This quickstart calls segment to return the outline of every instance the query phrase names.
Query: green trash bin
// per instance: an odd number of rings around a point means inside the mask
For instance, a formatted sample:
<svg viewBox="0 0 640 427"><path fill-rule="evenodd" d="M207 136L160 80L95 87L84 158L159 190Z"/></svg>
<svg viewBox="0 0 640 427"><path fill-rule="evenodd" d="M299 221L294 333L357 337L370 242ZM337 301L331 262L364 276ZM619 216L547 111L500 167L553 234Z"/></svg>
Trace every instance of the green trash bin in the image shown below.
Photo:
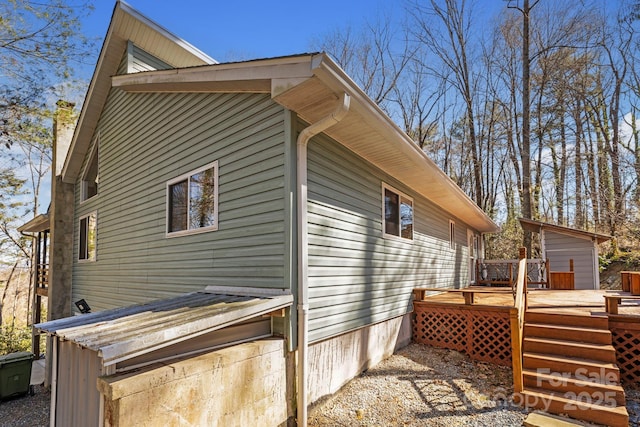
<svg viewBox="0 0 640 427"><path fill-rule="evenodd" d="M28 393L30 390L30 381L32 365L34 354L30 352L16 352L4 356L0 356L0 400Z"/></svg>

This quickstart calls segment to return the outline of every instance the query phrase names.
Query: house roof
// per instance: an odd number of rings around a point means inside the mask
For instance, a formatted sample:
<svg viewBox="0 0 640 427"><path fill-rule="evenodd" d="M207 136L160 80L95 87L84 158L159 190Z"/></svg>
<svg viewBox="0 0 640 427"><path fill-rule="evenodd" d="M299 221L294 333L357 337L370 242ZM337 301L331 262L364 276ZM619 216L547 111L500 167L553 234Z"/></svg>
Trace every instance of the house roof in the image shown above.
<svg viewBox="0 0 640 427"><path fill-rule="evenodd" d="M72 184L80 169L111 87L110 77L116 73L126 49L128 41L173 67L186 67L217 63L214 59L141 14L123 1L116 2L108 30L82 107L71 143L71 146L62 171L63 180Z"/></svg>
<svg viewBox="0 0 640 427"><path fill-rule="evenodd" d="M36 329L75 343L82 347L98 352L105 366L129 359L259 316L290 306L293 300L292 295L284 291L280 292L249 288L238 289L234 288L210 287L203 291L187 293L176 297L133 306L108 310L61 319L35 325Z"/></svg>
<svg viewBox="0 0 640 427"><path fill-rule="evenodd" d="M353 81L327 54L319 53L219 64L207 57L194 53L194 48L166 35L166 31L140 15L122 2L118 1L76 130L63 172L63 181L73 183L78 175L107 96L111 86L129 92L245 92L270 94L273 100L295 113L306 122L312 123L332 112L343 93L351 95L351 107L344 120L325 131L327 135L480 232L495 232L500 229ZM127 38L143 49L172 65L174 69L153 71L122 75L114 75L124 52Z"/></svg>
<svg viewBox="0 0 640 427"><path fill-rule="evenodd" d="M312 123L331 113L343 93L351 95L351 108L343 120L325 131L327 135L455 216L481 232L497 232L498 227L354 82L329 56L323 53L317 53L177 69L153 71L112 77L112 86L128 92L203 92L207 93L226 92L269 93L273 100L295 113L306 122Z"/></svg>
<svg viewBox="0 0 640 427"><path fill-rule="evenodd" d="M50 222L48 214L40 214L35 217L26 223L20 226L17 230L21 233L34 233L44 231L50 229Z"/></svg>
<svg viewBox="0 0 640 427"><path fill-rule="evenodd" d="M573 228L553 224L524 218L518 218L524 230L540 233L544 229L555 231L560 233L572 235L580 238L587 239L596 240L598 244L611 240L612 236L597 233Z"/></svg>

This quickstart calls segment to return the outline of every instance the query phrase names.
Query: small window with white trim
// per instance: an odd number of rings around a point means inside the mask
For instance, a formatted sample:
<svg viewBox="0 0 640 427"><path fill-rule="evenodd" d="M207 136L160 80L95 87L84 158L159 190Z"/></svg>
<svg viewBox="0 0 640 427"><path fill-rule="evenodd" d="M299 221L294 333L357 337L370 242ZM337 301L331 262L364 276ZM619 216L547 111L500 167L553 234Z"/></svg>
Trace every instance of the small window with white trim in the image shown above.
<svg viewBox="0 0 640 427"><path fill-rule="evenodd" d="M171 180L167 182L167 237L217 230L218 226L218 161Z"/></svg>
<svg viewBox="0 0 640 427"><path fill-rule="evenodd" d="M79 223L79 230L78 234L79 238L79 246L78 259L81 261L96 261L97 227L97 212L93 212L80 218Z"/></svg>
<svg viewBox="0 0 640 427"><path fill-rule="evenodd" d="M406 195L383 183L383 213L384 217L383 224L383 236L392 236L410 240L413 239L414 222L413 199Z"/></svg>
<svg viewBox="0 0 640 427"><path fill-rule="evenodd" d="M81 201L87 200L97 195L98 193L99 171L99 166L98 162L99 158L99 137L94 143L82 176Z"/></svg>
<svg viewBox="0 0 640 427"><path fill-rule="evenodd" d="M449 222L449 245L451 249L455 249L456 247L455 234L455 223L452 219Z"/></svg>

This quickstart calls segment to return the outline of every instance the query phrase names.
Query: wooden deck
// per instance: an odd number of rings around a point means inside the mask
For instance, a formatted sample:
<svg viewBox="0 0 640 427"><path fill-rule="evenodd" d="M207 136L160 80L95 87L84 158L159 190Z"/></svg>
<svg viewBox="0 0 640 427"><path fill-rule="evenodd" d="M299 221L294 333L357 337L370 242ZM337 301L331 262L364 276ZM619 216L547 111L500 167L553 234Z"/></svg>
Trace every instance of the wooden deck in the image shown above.
<svg viewBox="0 0 640 427"><path fill-rule="evenodd" d="M528 311L551 311L558 313L589 315L607 315L605 305L605 296L629 296L629 293L615 290L562 290L540 289L530 289L528 293ZM513 295L509 292L505 292L505 288L492 288L482 287L480 292L474 294L473 305L508 307L513 307ZM465 299L461 291L457 291L428 295L424 296L424 301L435 303L465 304ZM618 314L625 315L640 316L640 300L629 300L623 299L618 308ZM489 292L492 289L496 289L496 293Z"/></svg>

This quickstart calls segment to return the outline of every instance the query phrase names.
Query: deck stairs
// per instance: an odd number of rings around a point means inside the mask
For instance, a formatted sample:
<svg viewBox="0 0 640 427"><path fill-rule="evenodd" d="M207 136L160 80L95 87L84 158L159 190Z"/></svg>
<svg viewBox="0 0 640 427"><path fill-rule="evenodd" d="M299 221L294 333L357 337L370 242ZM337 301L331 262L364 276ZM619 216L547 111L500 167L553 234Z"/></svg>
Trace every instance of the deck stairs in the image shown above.
<svg viewBox="0 0 640 427"><path fill-rule="evenodd" d="M576 419L609 426L627 426L629 417L625 405L625 395L620 383L620 376L616 361L616 355L608 325L608 317L544 313L527 311L525 315L523 346L523 383L524 389L521 395L523 405L531 409L539 409L556 414L565 414Z"/></svg>

